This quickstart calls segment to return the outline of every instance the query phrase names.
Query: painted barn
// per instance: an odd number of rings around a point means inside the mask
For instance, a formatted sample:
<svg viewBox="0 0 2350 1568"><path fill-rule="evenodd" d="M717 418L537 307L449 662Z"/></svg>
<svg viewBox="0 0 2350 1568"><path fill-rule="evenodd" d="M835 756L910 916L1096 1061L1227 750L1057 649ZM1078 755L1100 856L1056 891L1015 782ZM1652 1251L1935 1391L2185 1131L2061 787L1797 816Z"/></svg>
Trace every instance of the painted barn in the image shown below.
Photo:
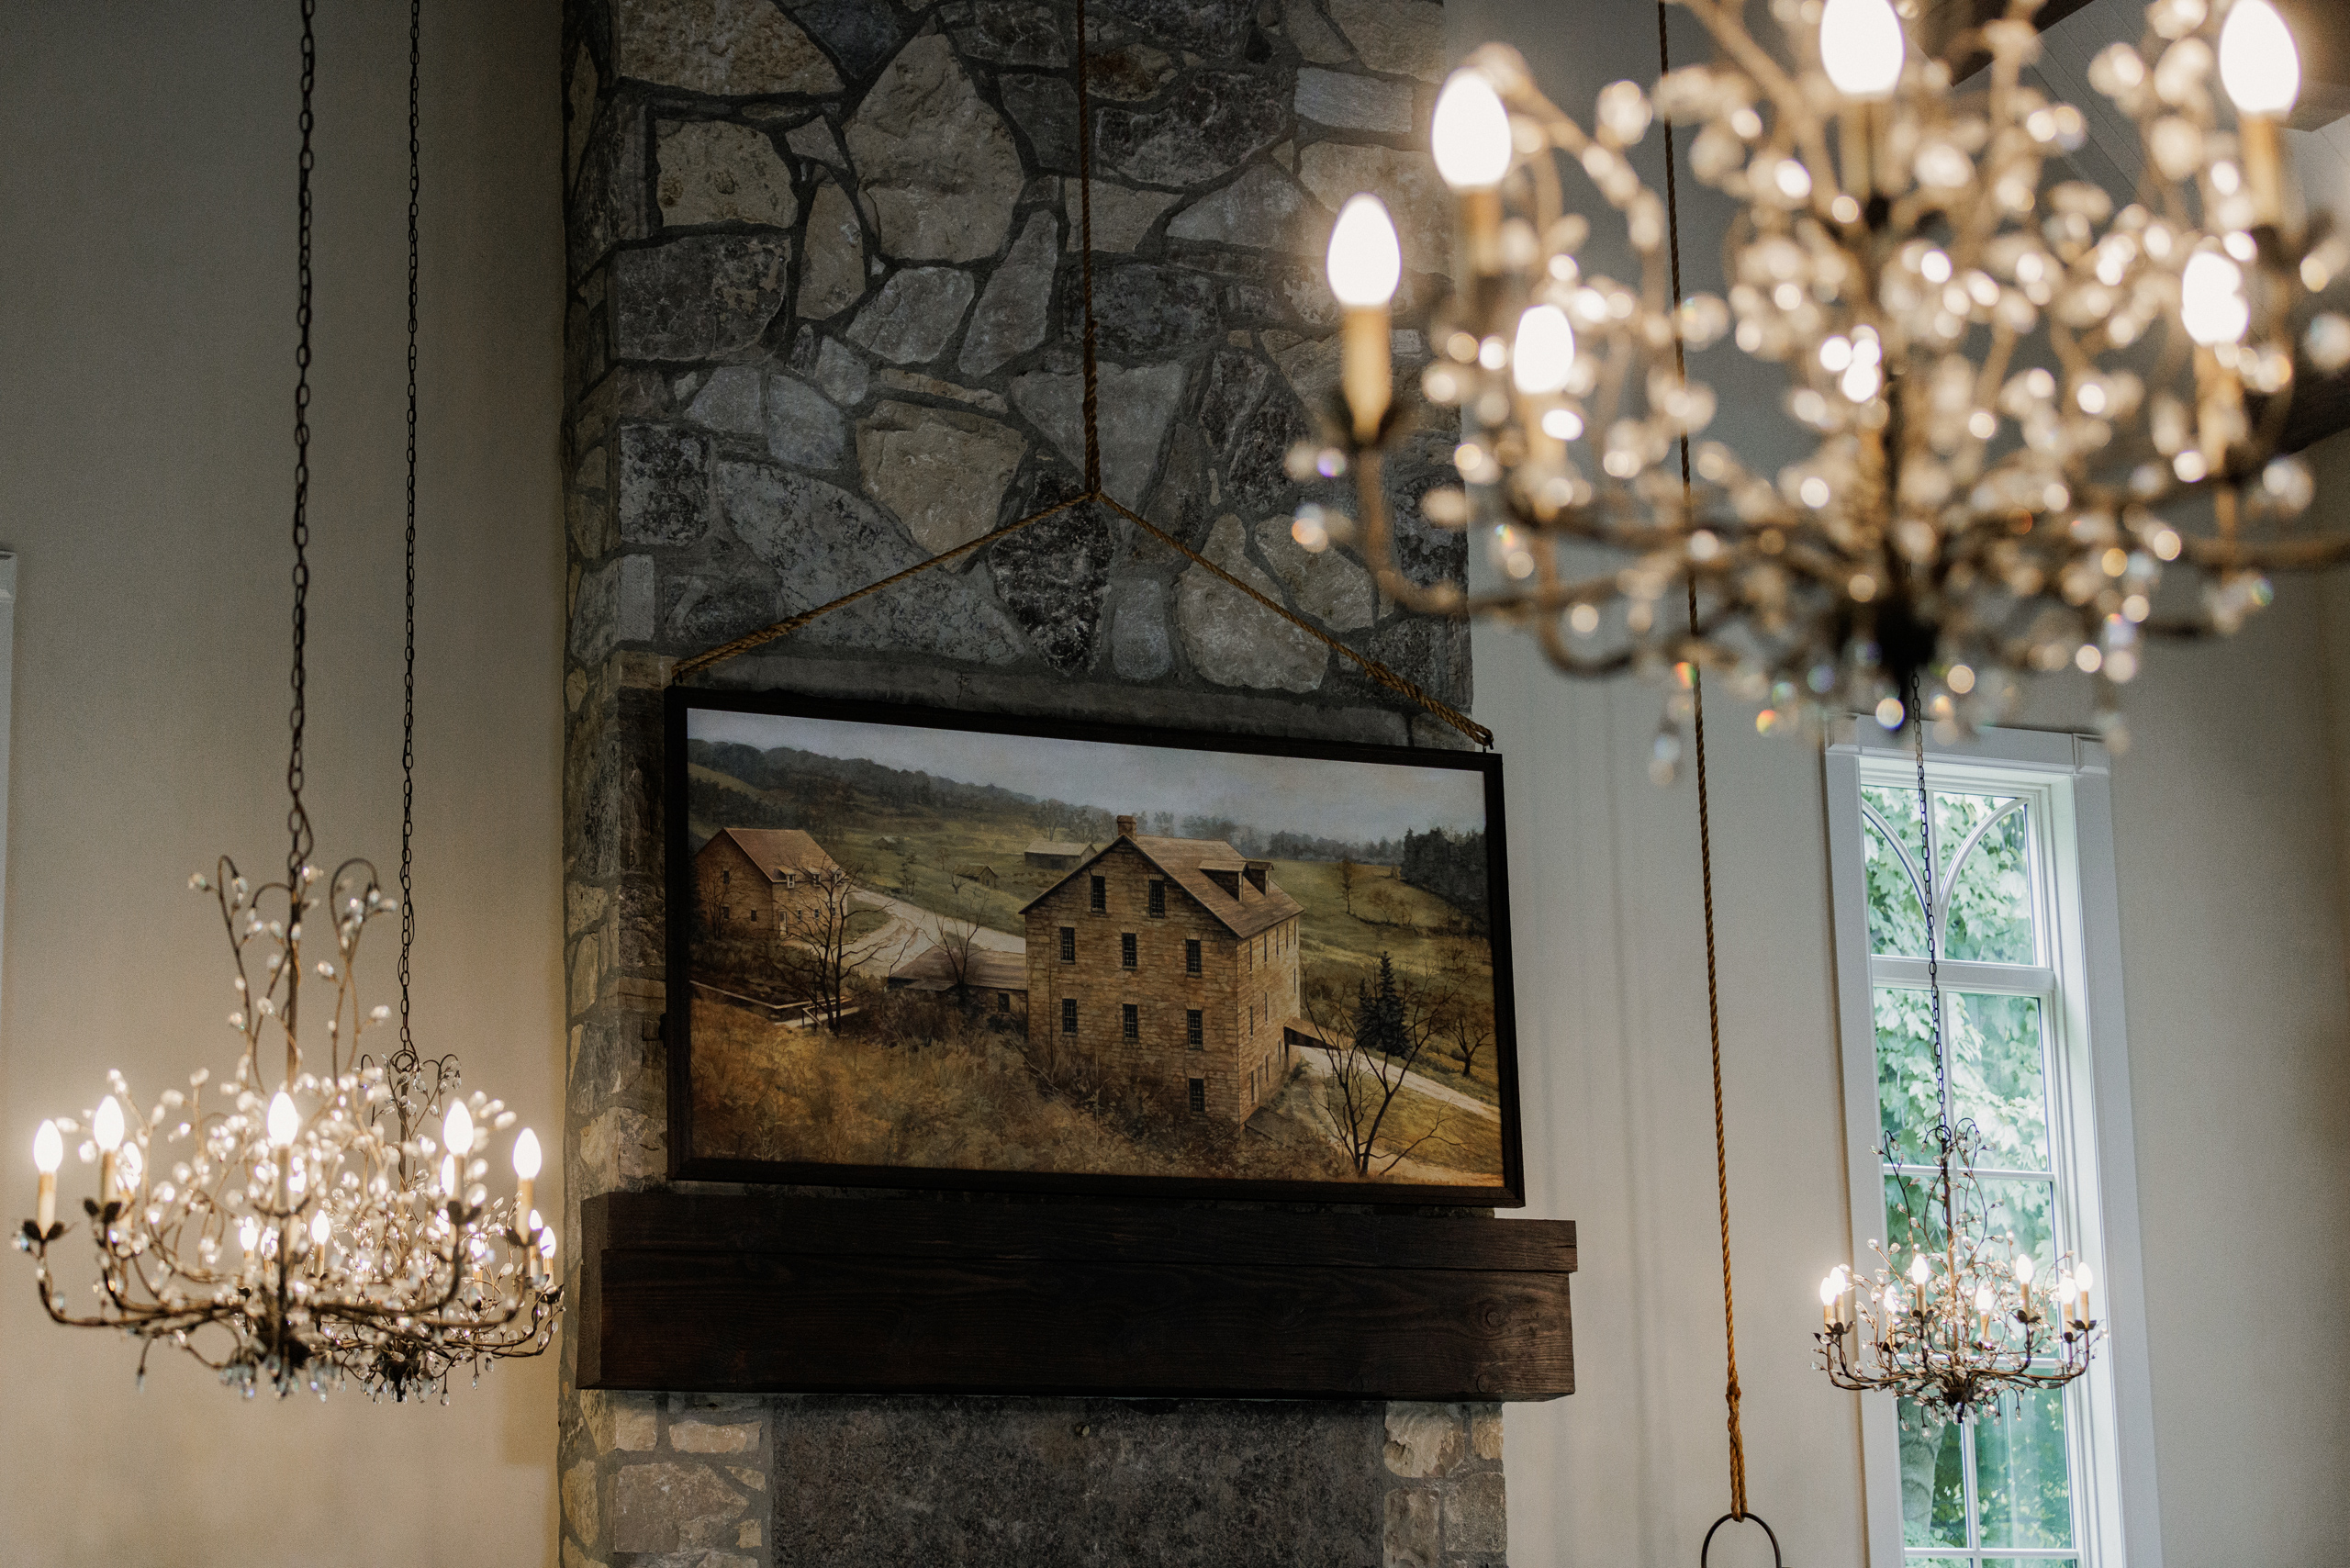
<svg viewBox="0 0 2350 1568"><path fill-rule="evenodd" d="M845 876L841 868L809 834L801 830L727 828L714 834L696 855L696 877L705 930L721 937L777 934L779 913L788 914L790 901L811 888Z"/></svg>
<svg viewBox="0 0 2350 1568"><path fill-rule="evenodd" d="M1091 854L1025 908L1029 1030L1045 1032L1164 1092L1171 1111L1243 1120L1276 1091L1292 1059L1289 1027L1300 1014L1298 944L1301 905L1270 879L1270 862L1245 857L1225 841L1136 835L1132 816L1120 816L1117 839Z"/></svg>

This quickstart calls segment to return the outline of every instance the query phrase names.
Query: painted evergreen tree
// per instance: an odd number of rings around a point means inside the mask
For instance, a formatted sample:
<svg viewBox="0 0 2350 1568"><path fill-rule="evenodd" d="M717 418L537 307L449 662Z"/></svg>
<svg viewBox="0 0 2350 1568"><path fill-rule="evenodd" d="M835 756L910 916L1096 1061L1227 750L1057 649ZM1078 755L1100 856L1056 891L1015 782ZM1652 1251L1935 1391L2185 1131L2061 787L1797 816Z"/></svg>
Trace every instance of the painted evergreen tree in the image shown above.
<svg viewBox="0 0 2350 1568"><path fill-rule="evenodd" d="M1393 1057L1405 1056L1411 1049L1404 1023L1404 1010L1390 954L1382 951L1376 988L1360 981L1354 1022L1354 1042L1360 1050Z"/></svg>

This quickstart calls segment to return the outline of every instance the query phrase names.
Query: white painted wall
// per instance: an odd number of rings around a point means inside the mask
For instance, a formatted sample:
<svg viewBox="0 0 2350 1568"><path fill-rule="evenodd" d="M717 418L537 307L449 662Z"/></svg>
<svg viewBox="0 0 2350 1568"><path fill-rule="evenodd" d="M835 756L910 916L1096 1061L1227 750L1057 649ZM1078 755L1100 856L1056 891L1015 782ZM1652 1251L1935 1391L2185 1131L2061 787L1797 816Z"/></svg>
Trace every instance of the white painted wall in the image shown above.
<svg viewBox="0 0 2350 1568"><path fill-rule="evenodd" d="M2344 970L2344 817L2350 807L2350 586L2288 580L2274 610L2232 644L2156 647L2126 704L2135 745L2116 767L2113 793L2164 1549L2168 1563L2262 1568L2340 1560L2350 1511L2338 1482L2350 1464L2350 999ZM1522 639L1481 629L1475 645L1479 713L1507 756L1531 1203L1527 1215L1578 1221L1577 1394L1507 1415L1512 1561L1521 1568L1690 1564L1728 1500L1721 1316L1694 787L1653 788L1644 771L1662 694L1639 684L1583 685L1554 677ZM1712 710L1714 834L1749 1503L1774 1523L1791 1563L1857 1563L1863 1551L1857 1405L1808 1366L1818 1275L1850 1252L1819 756L1811 745L1754 735L1749 710L1718 693ZM1550 95L1583 117L1607 81L1656 75L1655 9L1644 0L1449 0L1452 51L1500 36L1524 49ZM2025 723L2070 728L2088 716L2085 682L2038 692ZM2324 449L2321 508L2350 528L2350 446ZM1770 1558L1727 1537L1712 1562L1731 1568ZM1692 269L1717 269L1710 234L1690 245ZM1675 13L1676 49L1702 57Z"/></svg>
<svg viewBox="0 0 2350 1568"><path fill-rule="evenodd" d="M109 1065L154 1092L201 1061L230 1066L229 990L217 923L184 881L224 849L256 866L283 858L297 45L295 5L5 2L0 10L0 543L19 554L4 973L0 971L0 1215L32 1197L27 1140L40 1115L92 1103ZM562 281L554 0L426 6L417 1032L546 1130L561 1126L558 826L561 546L555 454ZM0 1256L0 1559L21 1564L402 1564L554 1561L553 1359L501 1368L447 1408L234 1400L195 1365L159 1350L145 1393L133 1393L134 1347L40 1318L26 1259ZM310 778L320 853L397 860L407 6L347 0L320 7ZM365 979L388 1000L397 936L387 933Z"/></svg>

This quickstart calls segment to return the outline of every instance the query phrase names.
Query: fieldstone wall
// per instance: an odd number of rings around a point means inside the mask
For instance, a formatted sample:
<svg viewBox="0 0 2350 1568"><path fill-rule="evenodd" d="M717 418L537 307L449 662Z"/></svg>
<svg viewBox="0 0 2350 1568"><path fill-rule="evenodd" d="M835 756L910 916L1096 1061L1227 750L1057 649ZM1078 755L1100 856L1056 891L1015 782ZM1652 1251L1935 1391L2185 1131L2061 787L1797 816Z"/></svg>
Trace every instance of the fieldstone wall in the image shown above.
<svg viewBox="0 0 2350 1568"><path fill-rule="evenodd" d="M666 1179L659 697L674 659L834 598L1080 488L1074 7L1052 0L571 0L566 17L568 651L565 830L569 1011L566 1236L584 1196ZM1395 612L1357 562L1292 545L1282 454L1336 386L1335 311L1318 274L1335 207L1356 189L1379 189L1397 214L1408 260L1394 349L1408 396L1449 224L1417 138L1439 73L1441 7L1428 0L1092 0L1094 228L1105 487L1216 562L1464 711L1471 696L1465 632ZM576 1392L565 1345L561 1454L565 1568L969 1563L1494 1564L1505 1546L1498 1410L1488 1407L1038 1400L733 1400ZM962 707L1451 746L1460 739L1177 554L1086 509L1066 514L711 673L714 681ZM1390 474L1401 516L1440 472L1450 442L1433 420ZM1460 542L1407 525L1408 562L1425 576L1460 576Z"/></svg>

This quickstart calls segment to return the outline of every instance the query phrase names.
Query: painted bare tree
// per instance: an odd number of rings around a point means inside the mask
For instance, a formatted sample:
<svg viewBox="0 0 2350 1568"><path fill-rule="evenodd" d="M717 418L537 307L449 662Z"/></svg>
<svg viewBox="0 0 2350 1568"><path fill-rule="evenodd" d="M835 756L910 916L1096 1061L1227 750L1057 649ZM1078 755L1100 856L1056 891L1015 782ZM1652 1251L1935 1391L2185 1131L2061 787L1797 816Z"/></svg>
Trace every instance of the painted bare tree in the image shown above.
<svg viewBox="0 0 2350 1568"><path fill-rule="evenodd" d="M1447 1117L1440 1113L1422 1135L1402 1142L1388 1125L1415 1065L1439 1036L1448 999L1399 978L1389 954L1382 953L1376 985L1361 985L1350 1027L1331 1028L1306 1004L1327 1066L1321 1086L1324 1110L1333 1134L1360 1175L1387 1174L1429 1141L1450 1143L1443 1135Z"/></svg>
<svg viewBox="0 0 2350 1568"><path fill-rule="evenodd" d="M829 1029L839 1030L852 977L871 967L888 968L902 957L912 939L890 920L871 926L856 919L871 910L857 895L856 880L845 869L836 868L805 877L778 902L778 922L783 933L778 959L789 982Z"/></svg>

